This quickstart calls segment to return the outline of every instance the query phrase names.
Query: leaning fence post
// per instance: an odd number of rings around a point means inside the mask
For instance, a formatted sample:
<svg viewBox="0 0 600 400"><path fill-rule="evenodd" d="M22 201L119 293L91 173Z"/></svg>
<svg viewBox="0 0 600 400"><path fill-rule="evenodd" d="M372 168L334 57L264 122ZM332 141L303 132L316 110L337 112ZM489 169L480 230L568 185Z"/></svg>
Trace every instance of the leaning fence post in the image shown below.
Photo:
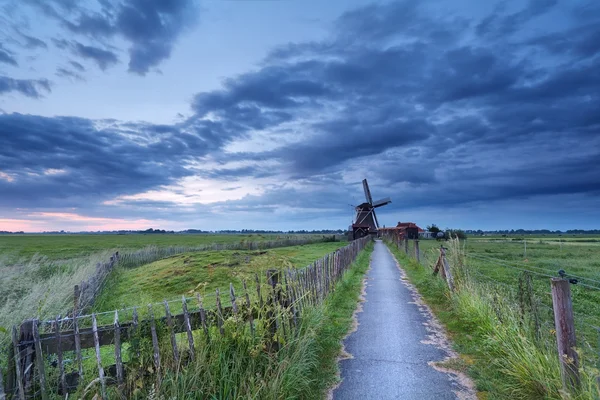
<svg viewBox="0 0 600 400"><path fill-rule="evenodd" d="M193 335L191 327L190 319L188 311L187 304L185 296L182 296L182 307L184 318L184 323L187 335L190 352L190 357L192 361L195 359L195 349Z"/></svg>
<svg viewBox="0 0 600 400"><path fill-rule="evenodd" d="M568 390L574 390L578 389L580 385L579 368L579 361L577 352L575 351L576 341L570 284L569 279L559 278L551 278L551 286L557 343L558 352L561 368L561 375L564 388Z"/></svg>
<svg viewBox="0 0 600 400"><path fill-rule="evenodd" d="M448 286L450 290L450 291L454 291L454 282L449 263L446 257L445 249L442 246L441 250L441 254L443 266L443 269Z"/></svg>

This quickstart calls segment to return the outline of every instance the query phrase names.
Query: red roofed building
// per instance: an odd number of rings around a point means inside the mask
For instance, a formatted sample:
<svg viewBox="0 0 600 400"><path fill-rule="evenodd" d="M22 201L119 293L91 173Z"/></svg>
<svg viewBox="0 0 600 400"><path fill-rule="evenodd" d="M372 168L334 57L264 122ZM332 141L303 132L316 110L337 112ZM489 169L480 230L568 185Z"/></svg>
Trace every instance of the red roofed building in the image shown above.
<svg viewBox="0 0 600 400"><path fill-rule="evenodd" d="M399 222L396 228L399 234L402 239L406 238L411 239L419 239L419 231L424 231L413 222Z"/></svg>
<svg viewBox="0 0 600 400"><path fill-rule="evenodd" d="M425 231L412 222L399 222L396 227L388 228L380 228L383 234L389 232L398 236L401 240L405 238L412 239L419 239L419 233Z"/></svg>

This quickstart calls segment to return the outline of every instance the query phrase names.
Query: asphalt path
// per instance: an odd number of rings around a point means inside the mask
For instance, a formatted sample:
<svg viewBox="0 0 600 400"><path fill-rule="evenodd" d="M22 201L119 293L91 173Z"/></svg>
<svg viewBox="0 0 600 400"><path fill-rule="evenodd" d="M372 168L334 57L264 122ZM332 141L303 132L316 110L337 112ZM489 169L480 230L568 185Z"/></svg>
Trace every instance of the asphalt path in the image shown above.
<svg viewBox="0 0 600 400"><path fill-rule="evenodd" d="M358 328L345 339L344 344L346 352L351 354L351 358L340 361L342 383L333 391L333 400L406 399L457 399L456 391L460 391L459 385L446 373L438 371L427 363L444 360L448 355L445 350L429 343L427 329L428 317L415 302L412 291L404 281L394 258L382 241L376 241L367 277L365 301L362 305L363 311L358 313Z"/></svg>

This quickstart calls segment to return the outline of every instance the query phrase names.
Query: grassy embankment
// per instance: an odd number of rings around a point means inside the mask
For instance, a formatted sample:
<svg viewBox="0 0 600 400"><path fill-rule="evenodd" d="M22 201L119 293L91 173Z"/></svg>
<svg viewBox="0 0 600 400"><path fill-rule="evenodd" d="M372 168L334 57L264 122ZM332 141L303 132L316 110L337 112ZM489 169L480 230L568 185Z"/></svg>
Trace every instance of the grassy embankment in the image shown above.
<svg viewBox="0 0 600 400"><path fill-rule="evenodd" d="M106 262L112 253L119 250L123 259L134 265L158 260L169 254L201 250L214 243L233 245L242 245L253 242L261 243L273 240L295 238L305 238L322 239L323 235L213 235L134 234L130 235L0 235L0 347L7 341L6 329L30 317L50 318L67 312L73 304L73 287L94 274L97 262Z"/></svg>
<svg viewBox="0 0 600 400"><path fill-rule="evenodd" d="M364 274L368 268L372 247L372 243L358 257L354 264L337 285L335 290L322 305L303 309L300 328L295 336L287 340L277 353L266 352L265 335L257 323L255 335L251 335L245 325L233 320L227 320L223 338L214 331L209 342L200 335L197 339L196 360L185 366L176 364L167 358L163 360L165 366L160 384L155 384L152 379L129 379L126 391L134 398L195 399L287 399L315 399L324 398L328 388L337 382L337 359L341 346L340 342L351 327L353 313L356 307ZM142 351L141 360L151 364L150 352ZM168 348L168 339L163 345ZM114 386L111 391L116 395ZM96 392L91 389L89 395Z"/></svg>
<svg viewBox="0 0 600 400"><path fill-rule="evenodd" d="M551 276L556 274L555 267L568 261L572 271L577 271L584 276L594 276L596 270L589 268L589 253L596 254L597 249L589 249L577 246L553 249L549 243L536 243L528 247L528 261L523 260L523 243L517 250L512 243L490 243L468 240L465 248L457 243L450 243L449 256L457 282L457 289L454 294L450 294L443 280L438 277L433 277L431 267L438 254L435 249L440 244L434 241L421 241L421 247L427 256L421 265L390 245L391 250L403 266L408 277L447 328L462 361L451 366L466 371L475 379L480 397L487 399L552 399L569 398L562 390L561 380L552 321L543 310L548 300L549 278L533 280L533 300L525 308L518 300L518 286L523 272L510 266L518 261L522 264L543 266ZM582 399L593 399L598 397L598 390L594 379L598 372L590 363L584 362L582 390L571 398ZM580 307L585 307L586 302L597 295L595 291L584 293L582 288L574 287L574 304L580 303ZM597 311L594 307L586 313L593 318ZM563 258L556 257L557 250L566 252ZM499 258L505 265L497 263ZM534 323L537 315L539 324Z"/></svg>

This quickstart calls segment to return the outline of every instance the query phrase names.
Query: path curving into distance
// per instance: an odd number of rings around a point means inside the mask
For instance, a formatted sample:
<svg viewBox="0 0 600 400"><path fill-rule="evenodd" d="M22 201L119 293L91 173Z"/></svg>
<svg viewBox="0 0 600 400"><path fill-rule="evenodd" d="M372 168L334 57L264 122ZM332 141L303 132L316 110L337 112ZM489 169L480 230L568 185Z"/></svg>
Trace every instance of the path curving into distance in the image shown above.
<svg viewBox="0 0 600 400"><path fill-rule="evenodd" d="M403 277L395 259L382 241L377 240L375 246L369 270L366 277L366 289L362 306L362 311L357 313L358 327L344 341L345 350L351 356L340 361L342 383L333 392L333 400L441 399L468 399L475 398L471 383L463 374L447 373L434 368L430 363L457 356L449 347L445 334L413 288Z"/></svg>

